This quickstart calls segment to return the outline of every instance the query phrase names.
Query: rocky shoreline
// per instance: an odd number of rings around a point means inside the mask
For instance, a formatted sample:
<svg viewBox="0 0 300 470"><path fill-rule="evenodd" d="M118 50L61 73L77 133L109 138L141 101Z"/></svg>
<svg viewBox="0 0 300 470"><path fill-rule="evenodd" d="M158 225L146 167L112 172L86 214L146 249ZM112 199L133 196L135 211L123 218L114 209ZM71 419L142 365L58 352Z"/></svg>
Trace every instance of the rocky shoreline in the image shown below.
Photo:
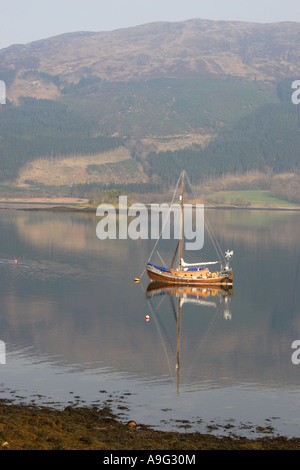
<svg viewBox="0 0 300 470"><path fill-rule="evenodd" d="M0 400L0 450L63 450L132 451L167 451L238 450L300 450L300 438L288 438L281 436L250 439L243 437L217 437L213 435L194 432L170 432L154 430L147 426L131 421L127 423L120 422L109 407L105 406L101 409L94 407L80 407L68 406L62 410L58 410L43 406L19 404L13 404L8 400Z"/></svg>

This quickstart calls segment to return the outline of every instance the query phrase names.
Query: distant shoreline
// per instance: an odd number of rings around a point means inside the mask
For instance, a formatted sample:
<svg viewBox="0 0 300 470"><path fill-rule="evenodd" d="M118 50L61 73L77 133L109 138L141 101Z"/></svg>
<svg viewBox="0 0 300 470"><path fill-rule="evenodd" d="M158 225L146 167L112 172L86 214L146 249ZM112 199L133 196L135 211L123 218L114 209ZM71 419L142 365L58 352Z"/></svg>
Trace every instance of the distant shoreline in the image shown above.
<svg viewBox="0 0 300 470"><path fill-rule="evenodd" d="M34 210L68 211L73 211L81 213L87 213L96 212L97 207L102 204L94 205L89 205L88 200L76 198L37 198L35 199L6 199L0 200L0 209L5 209ZM248 206L238 205L204 205L205 209L216 210L256 210L279 211L289 211L300 212L300 206L254 206L246 205ZM152 203L145 203L146 208L150 208ZM118 207L116 206L116 210L118 211ZM6 205L9 207L4 207Z"/></svg>
<svg viewBox="0 0 300 470"><path fill-rule="evenodd" d="M16 208L14 209L21 210L36 211L40 210L43 211L66 212L89 213L96 213L97 207L79 207L75 204L71 205L67 205L61 204L61 205L41 204L30 207L29 203L27 208L23 202L23 207ZM257 206L253 207L229 206L205 206L205 209L210 210L240 210L271 211L298 212L300 212L300 208L274 207L261 207ZM149 210L151 205L152 204L144 204ZM116 213L119 211L118 207L115 207ZM0 209L6 209L2 208L0 204Z"/></svg>
<svg viewBox="0 0 300 470"><path fill-rule="evenodd" d="M30 205L34 204L41 205L57 205L66 204L70 205L87 204L89 199L79 198L75 198L61 197L53 198L8 198L0 199L0 204L26 204Z"/></svg>

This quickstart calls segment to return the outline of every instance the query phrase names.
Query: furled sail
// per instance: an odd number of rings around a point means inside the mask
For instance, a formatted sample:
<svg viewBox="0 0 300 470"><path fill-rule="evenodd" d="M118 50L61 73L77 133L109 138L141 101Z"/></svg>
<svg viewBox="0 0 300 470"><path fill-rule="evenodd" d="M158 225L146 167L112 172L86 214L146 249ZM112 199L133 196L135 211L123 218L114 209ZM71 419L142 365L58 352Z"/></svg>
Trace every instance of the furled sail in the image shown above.
<svg viewBox="0 0 300 470"><path fill-rule="evenodd" d="M195 266L200 266L207 265L218 264L222 263L220 261L208 262L192 263L187 263L183 261L185 260L181 259L181 265L182 267Z"/></svg>

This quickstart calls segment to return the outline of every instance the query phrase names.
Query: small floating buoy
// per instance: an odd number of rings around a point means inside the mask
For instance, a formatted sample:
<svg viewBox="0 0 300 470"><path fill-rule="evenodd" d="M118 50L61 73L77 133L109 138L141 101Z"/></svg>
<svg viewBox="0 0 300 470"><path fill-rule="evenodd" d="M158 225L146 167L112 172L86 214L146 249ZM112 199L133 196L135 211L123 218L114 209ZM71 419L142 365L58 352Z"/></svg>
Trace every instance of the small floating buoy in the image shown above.
<svg viewBox="0 0 300 470"><path fill-rule="evenodd" d="M136 428L136 426L137 426L135 421L129 421L128 424L128 426L132 428Z"/></svg>
<svg viewBox="0 0 300 470"><path fill-rule="evenodd" d="M146 317L146 321L149 321L150 320L150 316L148 315L146 315L145 319Z"/></svg>
<svg viewBox="0 0 300 470"><path fill-rule="evenodd" d="M14 263L17 263L19 261L16 259L14 259Z"/></svg>
<svg viewBox="0 0 300 470"><path fill-rule="evenodd" d="M139 283L140 281L140 279L139 278L135 278L134 281L135 283Z"/></svg>

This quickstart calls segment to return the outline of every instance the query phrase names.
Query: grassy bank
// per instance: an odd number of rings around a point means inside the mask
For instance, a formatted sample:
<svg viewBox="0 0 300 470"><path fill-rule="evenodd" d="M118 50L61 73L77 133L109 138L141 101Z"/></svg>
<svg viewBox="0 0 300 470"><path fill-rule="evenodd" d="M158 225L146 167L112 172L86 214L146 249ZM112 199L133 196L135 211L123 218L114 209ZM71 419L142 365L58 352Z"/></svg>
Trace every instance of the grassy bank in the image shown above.
<svg viewBox="0 0 300 470"><path fill-rule="evenodd" d="M206 204L241 206L244 207L278 208L278 207L287 209L299 207L299 205L290 202L286 200L274 197L268 190L246 190L244 191L223 191L217 192L210 194L206 197Z"/></svg>

